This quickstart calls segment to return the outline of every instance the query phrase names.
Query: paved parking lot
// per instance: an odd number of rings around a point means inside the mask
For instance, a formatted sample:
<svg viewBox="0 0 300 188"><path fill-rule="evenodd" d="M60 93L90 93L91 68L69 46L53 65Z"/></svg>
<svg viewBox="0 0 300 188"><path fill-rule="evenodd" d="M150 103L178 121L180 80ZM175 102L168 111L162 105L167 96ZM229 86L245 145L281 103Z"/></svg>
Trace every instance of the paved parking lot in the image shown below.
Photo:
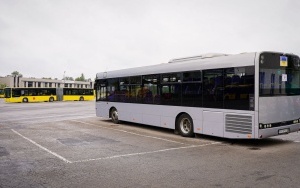
<svg viewBox="0 0 300 188"><path fill-rule="evenodd" d="M15 104L5 104L1 98L0 108L0 187L298 187L299 181L300 134L296 133L262 140L232 140L203 136L196 138L184 138L175 134L170 130L129 123L113 124L108 120L96 117L94 101Z"/></svg>

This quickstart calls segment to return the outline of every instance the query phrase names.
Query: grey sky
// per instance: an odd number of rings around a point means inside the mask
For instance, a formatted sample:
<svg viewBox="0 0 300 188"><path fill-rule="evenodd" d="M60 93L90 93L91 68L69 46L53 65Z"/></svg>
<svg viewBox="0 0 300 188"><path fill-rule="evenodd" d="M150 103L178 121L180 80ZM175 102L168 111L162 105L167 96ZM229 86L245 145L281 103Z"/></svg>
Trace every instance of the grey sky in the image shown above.
<svg viewBox="0 0 300 188"><path fill-rule="evenodd" d="M83 72L87 78L94 79L97 72L155 64L165 63L174 58L197 55L205 53L227 53L231 54L266 50L290 52L300 56L300 0L253 0L249 1L233 0L0 0L0 76L5 76L14 71L19 71L26 77L49 77L61 79L65 70L66 76L77 77Z"/></svg>

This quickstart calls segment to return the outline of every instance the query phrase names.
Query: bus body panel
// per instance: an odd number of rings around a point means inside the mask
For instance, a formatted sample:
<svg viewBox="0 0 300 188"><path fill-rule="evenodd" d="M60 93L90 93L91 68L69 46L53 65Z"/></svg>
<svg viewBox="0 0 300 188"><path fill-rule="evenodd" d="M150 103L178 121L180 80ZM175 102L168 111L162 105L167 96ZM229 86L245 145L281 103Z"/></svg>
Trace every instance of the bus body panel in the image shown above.
<svg viewBox="0 0 300 188"><path fill-rule="evenodd" d="M299 124L295 124L284 126L279 127L264 129L260 129L258 135L259 133L259 138L267 138L273 136L280 135L279 131L282 130L287 130L290 132L282 133L283 134L287 134L291 132L298 132L300 129L300 124L298 123Z"/></svg>
<svg viewBox="0 0 300 188"><path fill-rule="evenodd" d="M193 120L194 128L195 133L210 135L215 136L230 138L257 138L257 135L252 127L254 127L254 112L235 110L212 109L206 108L180 107L182 106L169 106L155 105L143 104L123 103L113 102L98 101L96 104L96 114L98 117L109 118L109 112L111 108L116 108L119 116L119 120L143 124L160 127L171 129L175 129L176 118L179 114L183 112L189 114ZM248 121L248 128L251 129L248 133L243 132L244 130L240 128L238 123L241 121L244 121L243 117L247 117ZM228 116L232 116L235 117L235 124L230 119L230 123ZM242 116L242 120L237 118Z"/></svg>
<svg viewBox="0 0 300 188"><path fill-rule="evenodd" d="M298 119L300 119L300 96L285 96L281 97L260 97L259 100L259 123L267 124L270 123L288 121Z"/></svg>
<svg viewBox="0 0 300 188"><path fill-rule="evenodd" d="M55 96L22 96L20 97L15 97L9 98L5 98L5 102L12 103L19 103L23 102L23 99L26 98L27 98L28 102L46 102L50 100L50 98L53 98L55 102L57 99L57 97Z"/></svg>
<svg viewBox="0 0 300 188"><path fill-rule="evenodd" d="M79 101L81 97L82 97L84 101L94 100L94 95L91 96L87 95L63 95L63 101Z"/></svg>
<svg viewBox="0 0 300 188"><path fill-rule="evenodd" d="M262 135L262 137L267 137L274 136L279 134L279 130L289 129L289 132L294 132L299 130L300 116L300 96L284 96L280 97L260 97L259 100L259 135ZM288 123L290 125L284 125Z"/></svg>
<svg viewBox="0 0 300 188"><path fill-rule="evenodd" d="M215 112L213 111L208 111L204 110L203 113L203 133L207 135L210 135L222 137L224 136L224 113L220 111Z"/></svg>
<svg viewBox="0 0 300 188"><path fill-rule="evenodd" d="M202 113L201 109L197 108L186 107L170 106L153 105L145 104L132 104L128 103L106 102L96 102L96 115L100 117L109 118L109 110L113 107L117 109L119 117L119 120L131 122L144 124L167 128L171 129L175 129L175 122L177 115L183 112L187 113L193 118L194 124L194 129L198 132L202 132L202 125L200 125L202 120Z"/></svg>
<svg viewBox="0 0 300 188"><path fill-rule="evenodd" d="M120 77L140 75L156 74L172 72L199 70L205 70L217 68L233 67L250 66L254 65L255 58L257 53L243 53L245 54L240 54L232 56L226 56L215 58L200 59L192 60L184 62L172 63L164 63L156 65L124 69L125 70L119 70L104 72L97 73L96 78L97 79L113 78Z"/></svg>

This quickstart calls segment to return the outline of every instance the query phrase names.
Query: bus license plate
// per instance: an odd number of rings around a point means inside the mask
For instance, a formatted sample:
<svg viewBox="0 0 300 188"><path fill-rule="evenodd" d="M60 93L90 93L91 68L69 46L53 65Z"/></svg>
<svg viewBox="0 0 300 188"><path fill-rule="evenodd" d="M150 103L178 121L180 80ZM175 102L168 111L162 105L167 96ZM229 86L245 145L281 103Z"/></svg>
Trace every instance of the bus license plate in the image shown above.
<svg viewBox="0 0 300 188"><path fill-rule="evenodd" d="M287 128L286 129L282 129L278 130L278 134L280 135L281 134L287 134L291 131Z"/></svg>

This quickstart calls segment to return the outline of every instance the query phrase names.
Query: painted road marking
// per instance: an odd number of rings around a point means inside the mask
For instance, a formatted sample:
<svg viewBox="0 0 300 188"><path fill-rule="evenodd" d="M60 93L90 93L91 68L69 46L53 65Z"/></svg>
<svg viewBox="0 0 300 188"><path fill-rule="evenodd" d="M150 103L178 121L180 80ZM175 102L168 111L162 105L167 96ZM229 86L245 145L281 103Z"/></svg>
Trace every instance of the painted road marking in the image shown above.
<svg viewBox="0 0 300 188"><path fill-rule="evenodd" d="M38 147L43 150L51 154L65 162L70 164L73 163L81 163L95 161L111 159L120 158L126 157L143 155L156 153L160 153L170 151L193 148L200 147L210 146L211 145L218 144L221 142L214 142L206 144L198 145L193 145L182 147L171 148L159 150L152 151L146 152L132 153L128 154L111 156L107 157L97 158L81 160L76 161L72 161L68 160L60 155L44 147L32 140L24 136L18 132L13 129L11 129L14 133L25 139Z"/></svg>
<svg viewBox="0 0 300 188"><path fill-rule="evenodd" d="M176 150L185 149L200 147L208 146L211 145L218 144L221 142L214 142L210 143L201 145L194 145L183 147L172 148L159 150L146 152L134 153L121 155L117 155L108 157L98 158L82 160L76 161L71 162L73 163L80 163L93 161L104 160L110 159L121 158L125 157L134 156L150 154L163 152Z"/></svg>
<svg viewBox="0 0 300 188"><path fill-rule="evenodd" d="M37 143L30 139L24 136L18 132L13 129L11 129L14 133L18 135L27 140L41 149L44 150L49 153L62 160L67 163L72 163L72 162L61 156L54 152L53 152Z"/></svg>
<svg viewBox="0 0 300 188"><path fill-rule="evenodd" d="M149 138L161 140L168 142L177 143L177 144L188 145L185 143L179 142L167 139L156 137L150 136L134 133L128 131L117 129L101 126L100 126L96 124L89 123L75 120L69 120L71 121L80 123L89 125L96 126L99 128L99 127L111 130L122 132L129 134L135 135L137 136Z"/></svg>
<svg viewBox="0 0 300 188"><path fill-rule="evenodd" d="M26 137L20 133L13 129L11 129L11 131L35 145L39 148L47 152L65 162L70 164L73 163L81 163L95 161L112 159L119 158L134 156L144 155L148 154L159 153L176 150L194 148L198 147L202 147L217 144L221 143L219 142L213 142L200 145L190 145L188 146L171 148L158 150L146 152L132 153L127 154L110 156L106 157L98 158L87 159L83 160L71 161L52 151L32 140ZM139 134L130 132L128 131L117 129L106 127L101 126L101 128L103 128L107 129L121 132L138 136L155 139L161 140L174 143L187 145L186 144L186 143L179 142L167 139ZM71 121L80 123L99 127L99 125L80 121L74 120L69 120Z"/></svg>

